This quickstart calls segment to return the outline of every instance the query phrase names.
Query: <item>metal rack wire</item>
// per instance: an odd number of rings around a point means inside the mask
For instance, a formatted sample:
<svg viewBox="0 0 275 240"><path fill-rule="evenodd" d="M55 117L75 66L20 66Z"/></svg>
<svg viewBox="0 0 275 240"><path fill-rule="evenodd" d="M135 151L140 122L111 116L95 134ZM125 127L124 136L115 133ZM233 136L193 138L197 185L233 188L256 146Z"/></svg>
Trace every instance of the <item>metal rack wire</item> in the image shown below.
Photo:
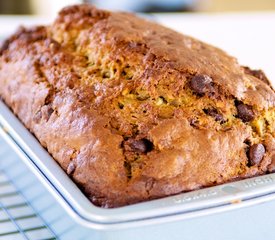
<svg viewBox="0 0 275 240"><path fill-rule="evenodd" d="M35 176L18 157L10 147L0 137L0 240L47 240L54 239L69 240L92 239L96 239L96 233L91 230L79 225L72 219L68 215L54 198L49 193L43 185L39 182Z"/></svg>
<svg viewBox="0 0 275 240"><path fill-rule="evenodd" d="M11 180L7 178L3 171L0 170L0 239L26 239L30 240L39 239L52 240L57 238L56 234L55 234L47 224L35 211L29 202L24 197L20 191L13 185Z"/></svg>

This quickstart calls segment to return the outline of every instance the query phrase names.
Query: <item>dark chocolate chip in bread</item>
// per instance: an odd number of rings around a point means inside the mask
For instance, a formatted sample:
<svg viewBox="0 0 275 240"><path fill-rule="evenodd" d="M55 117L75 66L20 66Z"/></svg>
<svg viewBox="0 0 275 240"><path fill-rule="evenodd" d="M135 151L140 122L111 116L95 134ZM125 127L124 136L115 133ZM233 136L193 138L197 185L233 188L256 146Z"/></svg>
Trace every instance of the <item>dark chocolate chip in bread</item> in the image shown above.
<svg viewBox="0 0 275 240"><path fill-rule="evenodd" d="M139 140L132 140L130 144L131 147L134 152L142 153L146 153L151 151L153 148L153 143L146 139L141 139Z"/></svg>
<svg viewBox="0 0 275 240"><path fill-rule="evenodd" d="M270 82L263 71L261 70L253 70L248 67L243 67L245 72L246 73L255 77L259 79L268 85L272 86L271 85L271 83Z"/></svg>
<svg viewBox="0 0 275 240"><path fill-rule="evenodd" d="M212 84L211 86L212 81L211 77L210 77L206 75L194 75L196 76L192 77L190 84L191 89L197 94L205 94L207 92L211 92L213 91Z"/></svg>
<svg viewBox="0 0 275 240"><path fill-rule="evenodd" d="M204 112L208 115L214 118L216 122L217 121L224 122L224 119L221 113L219 113L217 109L213 108L206 108L208 109L203 109Z"/></svg>
<svg viewBox="0 0 275 240"><path fill-rule="evenodd" d="M249 159L250 163L252 166L257 165L260 163L264 156L265 152L265 148L263 144L254 144L250 147L249 152Z"/></svg>
<svg viewBox="0 0 275 240"><path fill-rule="evenodd" d="M2 55L4 51L8 49L10 41L9 40L6 40L1 44L0 49L0 55Z"/></svg>
<svg viewBox="0 0 275 240"><path fill-rule="evenodd" d="M253 120L255 116L255 115L251 106L241 103L237 105L237 110L238 114L237 117L241 119L244 122L248 122Z"/></svg>

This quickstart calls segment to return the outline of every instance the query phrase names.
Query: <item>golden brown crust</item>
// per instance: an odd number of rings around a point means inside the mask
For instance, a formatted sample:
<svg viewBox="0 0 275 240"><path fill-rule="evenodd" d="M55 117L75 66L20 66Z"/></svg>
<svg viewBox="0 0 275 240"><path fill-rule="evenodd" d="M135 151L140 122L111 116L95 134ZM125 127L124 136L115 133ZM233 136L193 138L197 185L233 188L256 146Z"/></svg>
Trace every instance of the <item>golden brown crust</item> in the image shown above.
<svg viewBox="0 0 275 240"><path fill-rule="evenodd" d="M83 190L93 203L105 207L114 207L166 196L269 172L274 171L275 94L264 74L240 66L235 59L229 56L221 50L158 25L125 13L115 13L99 10L89 5L76 5L62 10L52 26L27 29L22 28L5 42L0 53L0 94L3 99L67 173Z"/></svg>

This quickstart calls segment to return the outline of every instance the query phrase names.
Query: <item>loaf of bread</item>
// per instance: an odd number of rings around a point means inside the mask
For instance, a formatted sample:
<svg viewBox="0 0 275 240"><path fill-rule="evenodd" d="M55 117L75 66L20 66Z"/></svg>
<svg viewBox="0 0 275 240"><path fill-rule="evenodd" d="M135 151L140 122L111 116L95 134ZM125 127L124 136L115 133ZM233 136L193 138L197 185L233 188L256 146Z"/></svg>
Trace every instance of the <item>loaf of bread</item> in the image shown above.
<svg viewBox="0 0 275 240"><path fill-rule="evenodd" d="M4 101L94 204L103 207L116 207L168 196L236 180L273 172L275 168L275 95L273 88L263 72L240 66L236 60L217 48L154 23L126 13L113 13L97 9L89 5L77 5L64 8L52 25L29 28L21 28L12 36L3 43L0 54L0 96Z"/></svg>

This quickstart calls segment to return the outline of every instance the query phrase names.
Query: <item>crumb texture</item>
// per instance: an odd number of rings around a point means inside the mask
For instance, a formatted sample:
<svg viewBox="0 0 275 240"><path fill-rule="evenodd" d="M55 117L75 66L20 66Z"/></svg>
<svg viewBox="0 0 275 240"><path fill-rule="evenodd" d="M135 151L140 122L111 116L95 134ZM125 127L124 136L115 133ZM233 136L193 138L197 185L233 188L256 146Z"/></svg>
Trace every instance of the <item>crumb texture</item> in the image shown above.
<svg viewBox="0 0 275 240"><path fill-rule="evenodd" d="M110 13L85 4L67 7L62 10L52 25L29 28L21 27L15 34L5 41L0 50L0 95L4 101L47 150L94 204L104 207L116 207L163 197L235 180L275 171L275 93L269 81L262 71L240 66L236 60L221 50L193 38L178 33L152 22L147 21L127 13Z"/></svg>

